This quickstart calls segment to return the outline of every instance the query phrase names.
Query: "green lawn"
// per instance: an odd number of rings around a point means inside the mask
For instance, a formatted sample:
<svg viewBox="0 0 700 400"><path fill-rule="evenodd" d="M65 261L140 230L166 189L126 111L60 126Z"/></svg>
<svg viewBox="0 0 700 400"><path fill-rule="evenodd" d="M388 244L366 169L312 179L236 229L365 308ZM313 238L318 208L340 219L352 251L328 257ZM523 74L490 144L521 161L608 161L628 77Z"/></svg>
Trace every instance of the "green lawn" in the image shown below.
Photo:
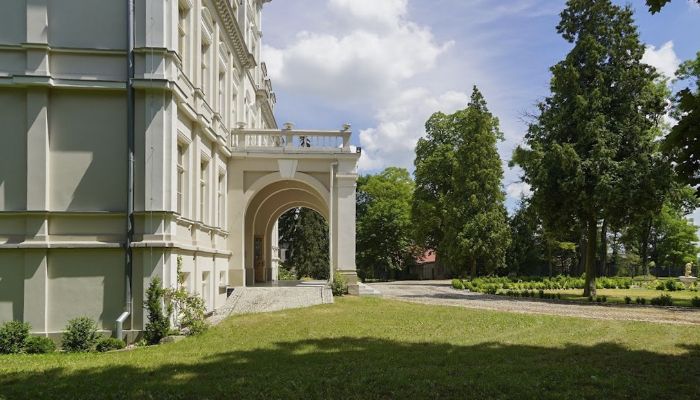
<svg viewBox="0 0 700 400"><path fill-rule="evenodd" d="M614 303L625 303L625 296L629 296L634 304L637 297L646 299L648 304L650 299L663 295L668 295L672 297L674 306L679 306L690 307L692 298L696 296L700 296L700 292L687 290L677 291L665 291L641 288L632 288L628 289L596 289L597 296L607 296L607 302ZM546 292L555 293L561 293L563 299L572 300L588 301L588 297L582 297L583 289L569 289L567 290L546 290Z"/></svg>
<svg viewBox="0 0 700 400"><path fill-rule="evenodd" d="M342 398L372 399L411 398L573 398L651 398L700 399L700 327L503 313L403 303L375 298L344 298L331 305L273 313L232 317L201 337L167 345L109 354L0 356L0 398L72 399L79 398L192 398L269 399L294 398L313 399Z"/></svg>

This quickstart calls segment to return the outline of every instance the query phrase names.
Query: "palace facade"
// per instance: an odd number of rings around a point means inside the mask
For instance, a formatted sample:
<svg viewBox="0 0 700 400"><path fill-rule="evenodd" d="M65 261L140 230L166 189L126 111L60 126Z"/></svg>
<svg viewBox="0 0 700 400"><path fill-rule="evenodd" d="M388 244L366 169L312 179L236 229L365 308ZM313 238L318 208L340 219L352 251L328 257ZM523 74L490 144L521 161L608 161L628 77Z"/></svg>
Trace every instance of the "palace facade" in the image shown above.
<svg viewBox="0 0 700 400"><path fill-rule="evenodd" d="M124 331L135 335L145 326L144 289L155 275L162 278L165 286L176 286L178 266L184 272L186 289L203 297L209 311L225 303L228 289L277 279L277 218L292 207L310 207L329 221L331 270L355 282L355 187L358 152L351 147L349 125L334 131L297 130L290 124L279 127L274 115L276 98L261 55L261 13L265 0L134 0L133 14L128 13L130 0L7 0L0 5L0 313L0 323L11 319L28 321L36 334L58 335L70 318L92 316L104 331L113 331L123 322Z"/></svg>

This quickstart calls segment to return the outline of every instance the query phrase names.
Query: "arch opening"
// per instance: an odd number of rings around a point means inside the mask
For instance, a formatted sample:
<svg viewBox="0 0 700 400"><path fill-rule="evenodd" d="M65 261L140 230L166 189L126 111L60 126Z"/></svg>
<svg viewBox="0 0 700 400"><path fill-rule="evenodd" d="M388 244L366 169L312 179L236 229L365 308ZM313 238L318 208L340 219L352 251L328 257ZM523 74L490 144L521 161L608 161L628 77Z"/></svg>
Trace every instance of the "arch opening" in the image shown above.
<svg viewBox="0 0 700 400"><path fill-rule="evenodd" d="M245 217L244 242L244 260L246 285L263 285L278 281L279 277L280 255L278 222L281 216L291 210L309 210L319 216L314 222L324 221L325 232L323 244L325 251L319 251L319 243L305 243L299 248L314 249L312 258L319 255L325 259L314 263L305 258L304 265L319 264L327 265L325 274L315 274L316 277L323 277L327 279L331 276L330 245L330 206L327 192L323 192L309 183L297 180L278 180L269 183L265 186L258 189L254 195L246 196L247 202ZM304 211L304 216L313 215ZM299 257L297 251L297 260L305 257ZM303 252L310 253L310 249Z"/></svg>

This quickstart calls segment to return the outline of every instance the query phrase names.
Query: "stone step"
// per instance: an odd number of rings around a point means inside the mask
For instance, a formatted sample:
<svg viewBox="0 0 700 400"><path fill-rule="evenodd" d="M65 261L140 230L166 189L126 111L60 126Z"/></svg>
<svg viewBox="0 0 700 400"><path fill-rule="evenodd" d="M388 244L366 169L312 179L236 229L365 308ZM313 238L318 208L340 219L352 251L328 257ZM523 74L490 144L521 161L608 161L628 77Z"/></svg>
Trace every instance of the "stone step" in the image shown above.
<svg viewBox="0 0 700 400"><path fill-rule="evenodd" d="M381 296L381 292L374 288L370 286L363 283L358 283L359 289L359 295L362 296Z"/></svg>

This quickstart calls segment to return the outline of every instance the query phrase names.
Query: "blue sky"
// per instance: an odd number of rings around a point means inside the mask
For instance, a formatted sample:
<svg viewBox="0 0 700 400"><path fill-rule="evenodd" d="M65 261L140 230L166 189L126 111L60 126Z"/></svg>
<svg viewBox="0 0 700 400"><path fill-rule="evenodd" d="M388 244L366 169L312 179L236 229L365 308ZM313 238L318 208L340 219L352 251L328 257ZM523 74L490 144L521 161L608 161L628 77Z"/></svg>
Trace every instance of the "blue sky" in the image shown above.
<svg viewBox="0 0 700 400"><path fill-rule="evenodd" d="M435 111L451 112L465 106L473 84L483 91L493 113L499 117L506 140L498 146L504 162L504 189L508 195L508 206L511 210L527 187L519 182L519 170L506 167L513 148L522 142L529 115L534 112L536 102L549 94L550 67L564 57L570 46L554 31L565 0L272 0L263 10L263 58L267 62L278 101L275 113L279 122L294 122L297 128L339 129L344 122L352 122L354 135L353 143L364 148L359 172L370 173L395 164L413 170L413 146L424 133L423 123ZM642 40L649 46L644 60L670 75L679 62L693 57L700 48L700 8L687 0L674 0L659 14L649 15L643 0L616 3L632 5Z"/></svg>

